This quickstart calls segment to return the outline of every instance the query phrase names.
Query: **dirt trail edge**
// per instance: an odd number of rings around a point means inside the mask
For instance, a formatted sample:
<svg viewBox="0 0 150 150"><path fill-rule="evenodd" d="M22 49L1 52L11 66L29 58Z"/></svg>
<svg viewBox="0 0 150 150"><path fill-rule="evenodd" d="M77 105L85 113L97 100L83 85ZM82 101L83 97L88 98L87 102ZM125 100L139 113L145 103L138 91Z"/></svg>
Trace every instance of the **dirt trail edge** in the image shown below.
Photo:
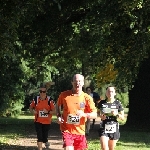
<svg viewBox="0 0 150 150"><path fill-rule="evenodd" d="M36 134L33 123L32 125L25 125L25 131L26 135L16 140L14 137L14 139L10 139L8 143L3 145L0 145L0 150L37 150ZM61 134L59 127L59 124L55 123L57 122L52 122L51 127L49 133L49 135L48 139L50 143L50 148L49 150L63 150L62 145L63 144ZM99 126L99 119L96 119L96 123L94 129L90 131L90 135L86 138L98 138L98 135L97 130ZM47 150L44 146L44 143L43 146L43 150Z"/></svg>

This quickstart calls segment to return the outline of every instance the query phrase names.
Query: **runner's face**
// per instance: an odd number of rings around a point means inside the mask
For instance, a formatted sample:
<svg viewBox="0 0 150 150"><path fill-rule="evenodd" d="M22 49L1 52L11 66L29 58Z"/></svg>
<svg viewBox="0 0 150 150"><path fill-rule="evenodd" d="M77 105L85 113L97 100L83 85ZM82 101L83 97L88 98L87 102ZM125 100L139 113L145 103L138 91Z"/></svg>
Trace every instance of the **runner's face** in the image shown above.
<svg viewBox="0 0 150 150"><path fill-rule="evenodd" d="M116 94L114 87L108 87L107 92L106 90L106 94L107 98L114 98Z"/></svg>
<svg viewBox="0 0 150 150"><path fill-rule="evenodd" d="M73 89L77 91L82 91L82 88L84 84L84 79L82 75L76 75L73 79L72 86L73 84Z"/></svg>
<svg viewBox="0 0 150 150"><path fill-rule="evenodd" d="M46 94L46 88L40 88L40 92L39 90L41 96L47 95Z"/></svg>
<svg viewBox="0 0 150 150"><path fill-rule="evenodd" d="M87 94L91 94L91 89L89 87L87 90Z"/></svg>

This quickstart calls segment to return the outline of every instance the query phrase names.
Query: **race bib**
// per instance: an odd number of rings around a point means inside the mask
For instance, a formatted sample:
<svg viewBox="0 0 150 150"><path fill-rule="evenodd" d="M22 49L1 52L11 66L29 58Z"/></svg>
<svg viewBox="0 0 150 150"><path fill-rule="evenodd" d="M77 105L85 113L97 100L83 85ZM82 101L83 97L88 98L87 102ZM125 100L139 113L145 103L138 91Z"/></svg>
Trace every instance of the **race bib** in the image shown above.
<svg viewBox="0 0 150 150"><path fill-rule="evenodd" d="M70 124L74 124L78 125L80 122L80 117L78 116L74 116L70 114L67 116L67 123Z"/></svg>
<svg viewBox="0 0 150 150"><path fill-rule="evenodd" d="M117 115L118 113L118 109L112 109L111 107L111 111L114 111Z"/></svg>
<svg viewBox="0 0 150 150"><path fill-rule="evenodd" d="M111 108L104 108L102 109L103 113L111 113Z"/></svg>
<svg viewBox="0 0 150 150"><path fill-rule="evenodd" d="M118 109L107 108L103 108L102 111L104 114L111 113L113 111L117 113L118 115Z"/></svg>
<svg viewBox="0 0 150 150"><path fill-rule="evenodd" d="M39 117L48 117L48 114L45 114L44 111L39 111Z"/></svg>
<svg viewBox="0 0 150 150"><path fill-rule="evenodd" d="M112 133L116 132L116 124L105 124L105 133Z"/></svg>

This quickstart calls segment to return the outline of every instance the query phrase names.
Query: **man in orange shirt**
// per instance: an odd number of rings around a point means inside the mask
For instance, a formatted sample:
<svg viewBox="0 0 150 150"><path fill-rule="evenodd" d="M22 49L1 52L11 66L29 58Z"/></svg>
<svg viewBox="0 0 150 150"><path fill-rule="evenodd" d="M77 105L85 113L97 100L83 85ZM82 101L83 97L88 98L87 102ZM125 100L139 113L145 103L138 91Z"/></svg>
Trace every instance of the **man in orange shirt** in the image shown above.
<svg viewBox="0 0 150 150"><path fill-rule="evenodd" d="M41 85L40 90L40 95L36 97L35 98L30 105L29 109L31 113L33 113L35 116L34 122L36 131L37 133L37 140L38 150L42 150L42 142L43 144L44 142L47 149L50 145L48 141L48 132L50 127L52 115L53 114L55 110L54 108L54 104L52 98L47 96L46 91L47 93L47 90L46 85Z"/></svg>
<svg viewBox="0 0 150 150"><path fill-rule="evenodd" d="M60 94L57 103L57 110L56 108L58 118L58 122L60 125L60 131L61 129L64 145L63 143L64 150L85 150L87 147L87 143L85 135L85 123L88 117L92 119L97 117L97 110L93 101L92 97L82 91L82 88L84 84L84 76L80 74L75 74L73 78L72 84L73 86L72 90L65 91ZM63 107L63 110L61 114L61 111L61 107Z"/></svg>

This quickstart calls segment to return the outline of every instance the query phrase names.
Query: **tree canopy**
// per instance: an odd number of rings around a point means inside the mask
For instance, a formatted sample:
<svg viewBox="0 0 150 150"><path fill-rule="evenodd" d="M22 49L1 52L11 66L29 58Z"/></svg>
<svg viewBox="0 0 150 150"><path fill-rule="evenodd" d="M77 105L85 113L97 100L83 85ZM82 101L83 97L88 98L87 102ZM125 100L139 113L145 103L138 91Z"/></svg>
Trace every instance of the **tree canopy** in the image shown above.
<svg viewBox="0 0 150 150"><path fill-rule="evenodd" d="M60 80L64 83L65 77L70 77L76 72L82 73L86 76L90 74L98 85L98 88L102 86L101 81L102 77L106 83L113 82L119 87L126 87L132 88L132 84L136 78L142 61L148 57L150 42L149 44L150 34L150 18L148 17L150 14L149 0L133 0L135 1L123 0L114 1L106 0L93 0L81 1L54 0L50 1L46 0L28 0L24 1L14 0L6 0L0 2L0 28L0 41L1 85L1 95L2 99L0 106L6 109L12 107L12 105L21 98L20 104L22 104L25 96L31 94L30 89L36 89L39 83L49 80L54 80L54 75L61 76ZM113 78L101 72L109 70L108 64L113 67L114 74ZM61 90L56 88L56 92ZM8 105L4 107L4 103ZM98 74L100 76L96 78Z"/></svg>

